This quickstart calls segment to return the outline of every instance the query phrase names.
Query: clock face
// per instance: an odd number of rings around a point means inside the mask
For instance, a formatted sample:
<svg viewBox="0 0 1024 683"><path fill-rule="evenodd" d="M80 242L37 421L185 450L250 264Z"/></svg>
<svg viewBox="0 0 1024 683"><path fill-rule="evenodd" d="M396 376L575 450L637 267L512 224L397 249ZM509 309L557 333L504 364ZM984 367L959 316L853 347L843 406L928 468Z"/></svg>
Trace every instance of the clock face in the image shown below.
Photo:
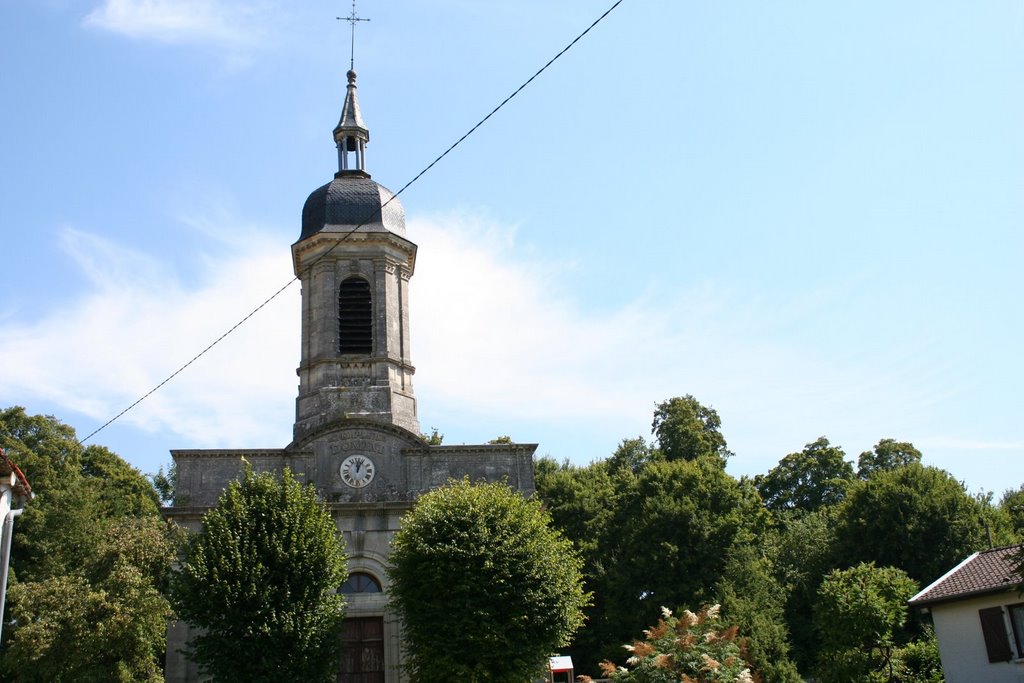
<svg viewBox="0 0 1024 683"><path fill-rule="evenodd" d="M373 480L375 473L375 466L368 456L361 455L353 455L346 458L340 465L340 475L345 484L354 488L361 488L366 486Z"/></svg>

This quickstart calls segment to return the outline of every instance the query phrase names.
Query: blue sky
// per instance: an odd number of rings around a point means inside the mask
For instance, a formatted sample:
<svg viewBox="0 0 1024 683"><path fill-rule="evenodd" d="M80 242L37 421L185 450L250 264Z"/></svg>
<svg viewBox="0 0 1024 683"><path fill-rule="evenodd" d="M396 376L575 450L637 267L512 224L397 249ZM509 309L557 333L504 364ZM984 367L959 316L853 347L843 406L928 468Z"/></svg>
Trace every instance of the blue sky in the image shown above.
<svg viewBox="0 0 1024 683"><path fill-rule="evenodd" d="M412 351L422 427L437 427L450 443L475 443L501 435L540 444L538 452L582 463L609 455L621 439L648 434L655 402L688 392L720 413L735 475L757 474L823 434L854 458L882 438L909 440L974 491L1001 491L1024 484L1021 356L1024 238L1024 6L1019 2L718 2L626 0L600 26L402 197L419 255L412 287ZM301 203L336 170L331 135L343 98L349 43L346 2L263 0L7 0L1 4L0 222L4 287L0 288L0 403L57 415L86 435L165 378L292 277L289 246L298 237ZM366 164L376 180L397 190L607 8L612 0L494 3L459 0L361 2L356 61L362 110L372 134ZM147 472L168 461L171 448L282 447L291 439L298 355L298 289L295 285L143 404L95 437Z"/></svg>

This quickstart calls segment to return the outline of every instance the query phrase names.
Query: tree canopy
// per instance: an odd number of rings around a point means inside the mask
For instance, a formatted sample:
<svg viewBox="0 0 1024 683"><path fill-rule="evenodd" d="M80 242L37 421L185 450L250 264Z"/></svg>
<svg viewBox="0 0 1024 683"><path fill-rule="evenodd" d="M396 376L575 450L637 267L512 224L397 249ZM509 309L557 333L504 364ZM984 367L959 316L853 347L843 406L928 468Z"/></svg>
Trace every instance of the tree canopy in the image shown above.
<svg viewBox="0 0 1024 683"><path fill-rule="evenodd" d="M404 518L392 544L390 575L392 604L403 621L410 672L415 683L428 683L461 680L473 683L518 683L542 672L546 657L563 645L582 624L582 610L588 599L582 587L581 561L572 544L550 526L550 518L537 501L529 501L503 483L474 484L462 479L424 495Z"/></svg>
<svg viewBox="0 0 1024 683"><path fill-rule="evenodd" d="M865 479L877 472L891 470L911 464L920 464L922 456L921 452L908 442L898 442L891 438L887 438L879 441L872 450L861 453L858 459L858 477Z"/></svg>
<svg viewBox="0 0 1024 683"><path fill-rule="evenodd" d="M189 656L219 683L255 683L286 680L331 681L337 672L344 598L336 592L346 578L346 556L336 525L326 507L317 499L314 487L298 483L287 468L279 478L271 473L255 473L247 465L241 480L230 483L215 507L203 516L202 531L190 539L180 571L175 575L172 587L173 605L181 618L202 629L189 643Z"/></svg>
<svg viewBox="0 0 1024 683"><path fill-rule="evenodd" d="M845 460L845 454L841 448L831 445L823 435L815 441L806 445L801 452L788 454L780 460L779 464L765 475L758 476L755 481L766 506L773 510L799 510L810 512L825 506L838 503L844 497L846 489L853 477L853 466Z"/></svg>
<svg viewBox="0 0 1024 683"><path fill-rule="evenodd" d="M1009 517L1014 533L1016 533L1019 540L1024 540L1024 486L1014 490L1007 490L1000 499L999 508Z"/></svg>
<svg viewBox="0 0 1024 683"><path fill-rule="evenodd" d="M891 666L896 634L904 625L908 612L907 603L919 586L901 570L893 567L876 567L870 563L861 563L851 568L833 571L826 576L818 592L818 601L815 606L814 619L821 637L822 646L817 669L818 679L826 683L845 683L849 681L892 681ZM877 679L873 673L884 670Z"/></svg>
<svg viewBox="0 0 1024 683"><path fill-rule="evenodd" d="M725 570L730 549L739 544L751 543L764 529L767 519L755 490L729 476L714 459L702 458L692 461L662 461L649 464L635 477L623 474L615 481L618 488L615 512L601 546L600 560L607 568L604 583L606 618L617 624L620 639L636 632L656 616L659 606L675 607L712 601L715 583Z"/></svg>
<svg viewBox="0 0 1024 683"><path fill-rule="evenodd" d="M166 643L166 621L171 613L163 592L176 550L176 532L159 517L155 492L141 473L103 446L81 447L72 429L50 416L30 416L19 406L0 411L0 444L27 475L36 494L16 526L11 562L12 577L7 608L12 623L5 625L5 655L1 663L7 680L22 682L103 681L162 681L160 666Z"/></svg>
<svg viewBox="0 0 1024 683"><path fill-rule="evenodd" d="M926 584L941 576L974 551L989 547L984 525L986 506L966 493L962 485L944 470L913 464L892 470L879 472L870 478L854 484L837 512L835 553L837 566L851 566L860 562L873 562L879 566L899 567L916 581Z"/></svg>
<svg viewBox="0 0 1024 683"><path fill-rule="evenodd" d="M661 454L668 460L693 460L703 457L710 457L718 460L723 466L728 457L732 455L721 432L721 421L717 412L712 408L703 406L690 394L684 396L671 398L656 405L652 426L652 433L656 436Z"/></svg>
<svg viewBox="0 0 1024 683"><path fill-rule="evenodd" d="M829 572L868 563L894 567L920 582L932 581L976 549L1015 541L1012 512L1021 507L1013 491L996 508L987 496L970 496L947 473L920 465L920 452L909 443L884 438L859 458L857 472L840 448L823 436L784 458L765 475L737 480L723 469L725 441L716 415L710 415L691 395L658 403L654 420L655 446L642 438L626 439L606 458L582 467L543 458L536 465L537 491L556 523L585 555L584 581L593 594L586 625L568 649L580 673L594 674L601 659L623 663L622 642L656 618L657 607L720 603L724 618L747 634L747 653L753 674L765 683L794 683L820 666L823 636L813 617L822 582ZM887 659L897 681L933 681L938 672L934 640L915 618L893 630L894 648Z"/></svg>

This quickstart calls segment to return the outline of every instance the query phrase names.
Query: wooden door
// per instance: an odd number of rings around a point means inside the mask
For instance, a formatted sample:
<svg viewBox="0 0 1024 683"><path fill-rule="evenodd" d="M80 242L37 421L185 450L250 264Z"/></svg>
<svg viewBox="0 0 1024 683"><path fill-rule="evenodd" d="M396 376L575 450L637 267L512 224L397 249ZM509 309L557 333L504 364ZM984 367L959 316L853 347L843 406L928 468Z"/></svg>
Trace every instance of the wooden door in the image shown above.
<svg viewBox="0 0 1024 683"><path fill-rule="evenodd" d="M351 618L344 621L342 636L342 651L341 670L338 679L339 683L384 683L384 654L383 617L368 617L366 618Z"/></svg>

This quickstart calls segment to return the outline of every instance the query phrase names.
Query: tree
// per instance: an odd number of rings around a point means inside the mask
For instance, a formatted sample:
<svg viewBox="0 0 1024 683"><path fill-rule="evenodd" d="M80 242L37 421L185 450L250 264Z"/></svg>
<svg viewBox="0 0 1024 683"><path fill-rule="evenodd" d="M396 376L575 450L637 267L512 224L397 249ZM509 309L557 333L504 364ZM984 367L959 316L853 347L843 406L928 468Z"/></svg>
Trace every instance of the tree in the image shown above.
<svg viewBox="0 0 1024 683"><path fill-rule="evenodd" d="M8 604L10 624L5 625L6 653L1 663L7 680L22 682L47 681L150 681L161 679L160 664L165 648L166 621L171 611L162 593L176 549L176 533L160 519L154 491L141 473L103 446L81 447L72 429L50 416L28 416L20 406L0 411L0 443L31 480L36 496L27 506L16 528L11 561L12 579Z"/></svg>
<svg viewBox="0 0 1024 683"><path fill-rule="evenodd" d="M1018 540L1024 540L1024 486L1014 490L1008 490L1004 492L999 504L999 508L1005 512L1010 518L1014 533L1016 534Z"/></svg>
<svg viewBox="0 0 1024 683"><path fill-rule="evenodd" d="M202 629L188 644L190 657L217 682L232 683L288 680L329 681L336 674L344 600L336 591L346 578L346 557L335 523L312 486L299 484L287 468L279 478L270 473L255 474L248 465L241 480L230 483L215 507L203 516L202 531L190 539L183 563L172 584L173 602L179 617Z"/></svg>
<svg viewBox="0 0 1024 683"><path fill-rule="evenodd" d="M177 468L176 463L172 462L166 469L162 466L154 473L147 475L162 505L169 506L174 504L175 494L177 483Z"/></svg>
<svg viewBox="0 0 1024 683"><path fill-rule="evenodd" d="M833 568L835 507L826 507L810 513L784 513L775 515L780 524L761 543L770 549L774 575L786 594L785 612L793 657L801 671L809 671L816 661L818 646L818 639L812 622L813 608L817 601L817 591L824 576Z"/></svg>
<svg viewBox="0 0 1024 683"><path fill-rule="evenodd" d="M649 463L636 477L622 471L614 483L620 490L616 497L615 514L602 541L600 558L607 568L607 577L603 589L609 623L618 625L616 642L620 642L655 618L659 604L671 607L708 602L714 598L714 590L727 565L730 550L738 545L751 544L764 533L768 520L758 495L751 485L739 482L725 472L716 459L700 458L693 461L664 461Z"/></svg>
<svg viewBox="0 0 1024 683"><path fill-rule="evenodd" d="M157 517L124 518L105 527L97 548L81 559L86 563L83 569L34 581L17 583L11 589L12 610L10 615L17 626L3 661L11 680L29 682L163 682L160 659L165 646L167 619L172 615L167 600L161 593L177 550L173 532Z"/></svg>
<svg viewBox="0 0 1024 683"><path fill-rule="evenodd" d="M613 502L616 494L612 473L605 462L597 462L584 467L577 467L566 461L560 465L550 458L541 458L535 464L535 482L537 494L551 518L553 524L577 549L584 557L598 554L601 537L610 520L614 510Z"/></svg>
<svg viewBox="0 0 1024 683"><path fill-rule="evenodd" d="M773 511L791 510L814 511L824 506L836 504L842 500L849 482L853 479L852 465L845 460L845 454L841 448L831 445L823 435L815 441L806 445L802 452L786 455L768 474L755 477L755 483L767 507Z"/></svg>
<svg viewBox="0 0 1024 683"><path fill-rule="evenodd" d="M425 494L405 517L393 541L390 571L392 604L403 622L409 670L415 683L428 683L461 680L471 683L518 683L540 673L547 655L566 644L582 623L582 609L589 599L582 588L581 560L569 542L550 526L550 518L538 501L527 500L503 483L472 484L466 478Z"/></svg>
<svg viewBox="0 0 1024 683"><path fill-rule="evenodd" d="M738 627L724 625L718 604L701 609L697 615L685 609L678 618L667 608L662 608L662 617L656 625L645 631L645 638L624 646L632 655L627 659L627 668L608 662L602 663L602 674L611 677L612 683L667 683L678 681L693 683L753 683L752 665L747 658L744 640L738 637ZM582 677L586 683L590 682L589 677Z"/></svg>
<svg viewBox="0 0 1024 683"><path fill-rule="evenodd" d="M636 475L641 469L649 463L662 458L661 452L652 448L641 436L634 439L625 439L621 442L607 462L609 468L613 470L624 468Z"/></svg>
<svg viewBox="0 0 1024 683"><path fill-rule="evenodd" d="M822 683L844 683L848 681L890 681L894 679L893 656L897 635L906 621L908 609L907 602L919 587L904 571L891 567L879 568L870 563L862 563L849 569L831 571L820 586L814 617L822 645L817 673Z"/></svg>
<svg viewBox="0 0 1024 683"><path fill-rule="evenodd" d="M869 479L855 483L837 512L835 566L846 567L863 562L873 562L877 565L897 567L922 584L930 583L973 552L989 546L984 524L987 511L983 503L967 494L962 485L944 470L915 464L877 473ZM998 543L1001 538L994 535L993 540Z"/></svg>
<svg viewBox="0 0 1024 683"><path fill-rule="evenodd" d="M51 416L29 416L23 407L15 406L0 411L0 446L6 450L9 456L25 473L31 473L31 484L37 493L58 488L67 478L69 473L77 469L82 449L76 438L74 429Z"/></svg>
<svg viewBox="0 0 1024 683"><path fill-rule="evenodd" d="M672 398L657 404L652 425L652 433L656 435L660 449L666 460L693 460L704 457L709 457L717 460L723 465L732 454L727 448L725 439L721 432L721 421L715 409L701 405L692 395Z"/></svg>
<svg viewBox="0 0 1024 683"><path fill-rule="evenodd" d="M422 440L429 446L439 446L443 444L444 434L440 433L436 427L432 427L430 433L422 433L421 436Z"/></svg>
<svg viewBox="0 0 1024 683"><path fill-rule="evenodd" d="M791 659L785 612L786 592L772 575L770 562L754 545L742 544L729 551L724 571L715 588L721 604L723 618L738 627L741 632L747 635L747 651L749 661L764 683L803 683L798 671Z"/></svg>
<svg viewBox="0 0 1024 683"><path fill-rule="evenodd" d="M931 627L925 627L924 632L921 637L896 650L893 655L894 665L894 680L898 683L944 683L944 676L936 637L934 631Z"/></svg>
<svg viewBox="0 0 1024 683"><path fill-rule="evenodd" d="M877 472L891 470L911 464L920 464L922 456L921 452L908 442L898 442L890 438L880 440L873 450L861 453L858 459L858 469L857 476L862 479L868 478Z"/></svg>
<svg viewBox="0 0 1024 683"><path fill-rule="evenodd" d="M621 626L608 618L608 565L602 552L607 538L612 532L610 525L619 505L619 496L626 488L620 480L633 480L631 465L622 465L626 471L608 461L598 461L582 467L573 466L566 461L560 465L551 458L542 458L535 462L536 493L552 517L552 525L572 542L579 553L587 559L583 567L584 587L592 593L592 601L585 609L586 627L579 631L571 644L562 652L571 655L578 671L595 671L610 642L616 647L622 641ZM626 444L635 442L627 439L616 453L622 452Z"/></svg>

